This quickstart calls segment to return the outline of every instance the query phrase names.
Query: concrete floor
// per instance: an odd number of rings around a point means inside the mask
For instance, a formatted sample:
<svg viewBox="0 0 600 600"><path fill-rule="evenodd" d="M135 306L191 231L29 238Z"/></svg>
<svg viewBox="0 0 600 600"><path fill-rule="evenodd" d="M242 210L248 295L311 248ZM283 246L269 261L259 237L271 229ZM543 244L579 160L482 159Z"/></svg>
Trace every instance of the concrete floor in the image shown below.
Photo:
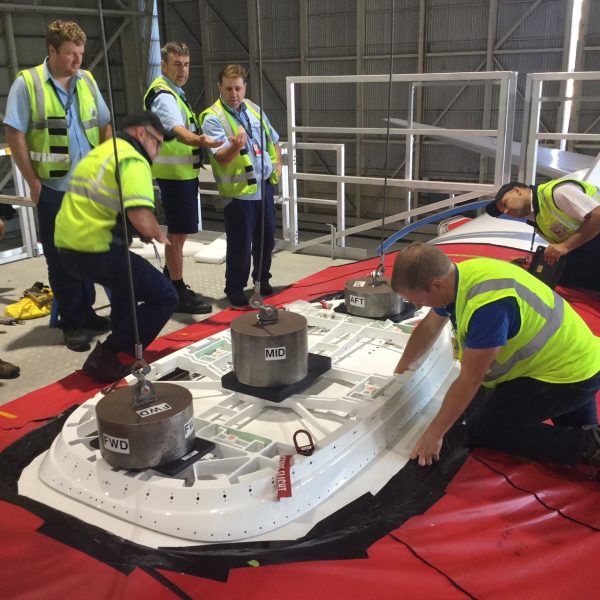
<svg viewBox="0 0 600 600"><path fill-rule="evenodd" d="M56 381L80 368L88 353L72 352L63 345L62 330L49 328L49 316L10 326L0 325L0 358L21 367L20 377L12 380L0 380L0 405L20 397L27 393ZM37 281L48 282L45 258L41 256L0 265L0 314L4 314L4 307L19 300L22 296L23 290ZM271 272L273 276L271 282L274 288L283 287L331 265L344 264L347 260L281 251L274 254ZM225 264L196 263L192 257L185 257L184 278L189 285L213 303L215 313L229 306L223 292ZM176 330L208 317L208 315L175 314L163 329L162 334ZM101 287L97 287L96 311L102 315L109 315L108 301Z"/></svg>

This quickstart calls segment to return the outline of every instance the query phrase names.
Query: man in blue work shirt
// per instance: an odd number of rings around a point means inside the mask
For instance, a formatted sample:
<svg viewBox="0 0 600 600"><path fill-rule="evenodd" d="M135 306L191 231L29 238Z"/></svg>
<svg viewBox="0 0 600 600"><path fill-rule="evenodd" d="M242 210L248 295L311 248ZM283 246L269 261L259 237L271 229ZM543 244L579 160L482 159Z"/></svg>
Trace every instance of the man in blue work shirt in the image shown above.
<svg viewBox="0 0 600 600"><path fill-rule="evenodd" d="M163 127L175 136L173 140L165 142L152 166L152 171L161 191L161 200L168 228L167 237L170 243L165 247L166 273L177 290L180 298L177 311L195 314L211 312L212 306L203 300L183 282L183 246L187 236L198 231L199 214L198 209L198 175L202 162L201 147L217 147L222 144L202 134L197 117L182 88L188 80L190 59L188 46L184 43L168 42L161 50L161 75L151 83L144 100L146 110L150 111L158 117Z"/></svg>
<svg viewBox="0 0 600 600"><path fill-rule="evenodd" d="M240 308L249 304L244 292L250 272L250 260L252 256L252 280L260 282L260 295L267 296L273 293L270 283L271 256L275 243L274 237L275 227L274 186L278 183L281 167L281 155L278 143L279 137L260 108L245 98L247 78L246 70L241 65L228 65L220 73L218 83L220 98L200 115L201 124L205 133L224 144L217 149L212 148L209 157L219 192L225 203L224 211L225 229L227 239L225 292L232 306Z"/></svg>
<svg viewBox="0 0 600 600"><path fill-rule="evenodd" d="M57 20L49 24L47 35L48 58L42 64L19 73L9 92L5 119L6 137L14 160L29 186L31 199L37 204L40 235L48 268L49 282L58 305L58 312L66 346L73 351L85 351L90 349L88 331L100 332L110 330L110 322L93 311L95 296L93 282L74 277L62 267L54 241L55 220L73 168L90 150L111 135L109 111L91 74L80 69L86 40L84 31L74 22Z"/></svg>
<svg viewBox="0 0 600 600"><path fill-rule="evenodd" d="M459 375L447 391L438 412L412 449L411 457L424 466L438 460L444 437L453 424L465 414L467 440L471 446L479 446L556 464L574 465L582 461L600 467L600 429L595 398L600 386L600 341L571 306L546 285L518 266L487 258L474 258L454 265L439 248L416 241L400 251L395 259L391 283L393 290L416 305L433 307L415 328L395 369L398 374L419 366L426 354L449 320L453 326L461 368ZM545 423L550 419L554 426Z"/></svg>

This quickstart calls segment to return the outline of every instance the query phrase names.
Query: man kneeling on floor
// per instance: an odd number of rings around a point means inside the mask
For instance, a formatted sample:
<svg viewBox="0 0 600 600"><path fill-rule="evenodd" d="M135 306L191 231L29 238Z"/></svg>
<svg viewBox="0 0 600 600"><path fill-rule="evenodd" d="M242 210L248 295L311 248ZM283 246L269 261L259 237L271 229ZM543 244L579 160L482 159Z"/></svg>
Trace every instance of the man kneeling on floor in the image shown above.
<svg viewBox="0 0 600 600"><path fill-rule="evenodd" d="M134 356L135 345L128 273L125 253L129 251L140 341L144 349L152 342L172 315L178 303L178 294L169 279L147 261L127 249L130 239L124 240L122 224L123 217L117 185L113 141L108 140L93 150L77 165L56 220L55 241L65 268L78 276L90 278L110 290L112 331L104 343L98 343L83 365L82 373L105 382L117 381L131 371L118 360L117 353L122 351ZM168 242L154 214L154 197L151 168L152 161L157 155L164 139L171 139L156 116L146 112L127 118L116 140L123 205L130 230L132 226L144 241Z"/></svg>
<svg viewBox="0 0 600 600"><path fill-rule="evenodd" d="M445 435L455 422L465 414L467 439L470 444L522 456L537 461L568 465L584 462L600 467L600 428L597 417L596 394L600 388L600 338L596 337L572 307L551 289L518 266L487 258L477 258L454 264L437 247L415 242L398 253L394 265L391 285L395 292L416 305L433 307L415 329L395 370L401 373L414 366L433 343L449 320L454 328L461 365L460 374L447 391L438 413L413 448L411 457L424 466L438 460ZM554 425L543 423L550 418Z"/></svg>

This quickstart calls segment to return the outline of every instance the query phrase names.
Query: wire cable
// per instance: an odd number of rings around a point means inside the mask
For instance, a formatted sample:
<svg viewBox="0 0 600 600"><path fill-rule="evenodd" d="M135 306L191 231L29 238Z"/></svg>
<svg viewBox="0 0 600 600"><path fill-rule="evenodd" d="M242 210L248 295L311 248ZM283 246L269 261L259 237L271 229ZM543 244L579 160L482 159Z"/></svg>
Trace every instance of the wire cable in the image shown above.
<svg viewBox="0 0 600 600"><path fill-rule="evenodd" d="M261 179L260 183L261 195L261 230L260 243L259 262L258 267L254 266L258 276L258 280L254 282L254 290L255 294L260 294L262 270L264 259L264 245L265 231L266 209L266 188L264 176L264 167L265 163L264 156L264 149L265 135L263 108L263 76L262 53L261 19L260 8L260 0L255 0L255 10L257 26L258 67L259 73L259 79L258 83L259 91L260 139L260 153L261 171L260 175Z"/></svg>
<svg viewBox="0 0 600 600"><path fill-rule="evenodd" d="M98 8L101 33L102 49L106 72L111 125L112 131L113 148L115 160L115 176L118 192L119 202L121 213L121 221L123 237L125 241L125 259L127 267L127 273L130 301L132 324L134 334L135 352L136 361L142 361L142 346L140 341L137 314L137 306L133 283L131 261L127 245L128 236L127 221L124 205L120 170L117 143L114 106L110 66L108 58L108 50L106 40L106 35L104 23L103 4L102 0L98 0Z"/></svg>
<svg viewBox="0 0 600 600"><path fill-rule="evenodd" d="M388 176L390 157L390 134L391 122L390 124L393 81L394 36L395 24L395 0L392 0L392 5L391 7L392 13L390 21L391 25L390 30L389 76L388 83L387 117L386 132L386 154L384 170L384 187L382 211L380 243L380 262L377 272L383 275L384 269L384 234L388 185Z"/></svg>

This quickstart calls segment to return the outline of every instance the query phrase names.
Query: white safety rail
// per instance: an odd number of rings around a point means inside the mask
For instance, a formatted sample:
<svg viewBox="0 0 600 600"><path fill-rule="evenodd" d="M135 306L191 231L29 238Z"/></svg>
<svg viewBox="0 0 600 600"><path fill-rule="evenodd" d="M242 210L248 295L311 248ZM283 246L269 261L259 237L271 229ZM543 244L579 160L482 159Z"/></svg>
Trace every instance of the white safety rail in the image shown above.
<svg viewBox="0 0 600 600"><path fill-rule="evenodd" d="M97 437L95 406L101 397L100 393L72 413L46 455L28 467L19 484L19 492L78 516L116 534L149 545L175 545L255 539L282 527L282 538L304 535L321 518L340 508L335 497L348 502L370 490L352 487L354 481L386 448L414 430L416 417L457 376L447 329L415 370L399 376L391 374L403 351L415 320L397 324L345 315L300 301L287 307L307 317L310 352L332 357L332 368L301 393L292 395L278 404L221 388L221 376L231 369L232 358L229 330L203 340L154 363L149 378L154 380L179 368L190 374L175 383L192 391L196 436L213 442L216 448L175 477L167 477L154 470L130 471L111 468L103 459L94 441ZM276 479L280 456L292 455L292 497L277 500ZM310 457L295 453L292 436L299 428L309 431L317 448ZM396 459L394 473L407 461L408 455ZM293 535L285 526L296 526Z"/></svg>
<svg viewBox="0 0 600 600"><path fill-rule="evenodd" d="M576 86L581 85L585 82L600 82L600 71L590 71L586 72L559 72L531 73L527 75L524 106L523 127L521 146L526 151L522 154L518 180L533 184L536 180L536 168L539 143L560 141L562 149L565 141L584 141L600 143L600 133L591 133L587 132L600 120L600 116L583 132L569 132L565 131L551 132L540 132L542 105L546 103L555 104L559 102L564 113L564 106L567 102L580 104L590 102L597 106L600 100L599 96L584 96L579 94L556 96L544 96L544 84L551 82L561 82L564 86L569 82L573 82ZM600 185L600 175L598 167L598 159L592 166L582 172L570 175L587 180L596 185ZM564 118L556 121L564 124L560 129L568 129L569 121ZM561 149L555 149L557 164L561 159Z"/></svg>
<svg viewBox="0 0 600 600"><path fill-rule="evenodd" d="M409 126L405 128L390 128L390 135L406 137L406 166L404 179L387 178L387 186L414 190L435 191L449 194L450 199L412 210L409 193L406 211L385 217L384 223L388 224L465 202L486 194L493 194L499 186L510 178L510 159L513 134L517 72L460 72L456 73L392 74L391 79L393 83L402 82L408 85ZM498 120L496 129L436 129L436 136L451 136L492 137L497 145L493 184L463 183L448 181L427 181L413 178L413 154L414 136L428 136L429 130L413 126L414 116L414 95L417 86L432 85L462 86L485 84L498 86ZM290 207L290 230L289 249L296 250L333 240L332 244L349 235L366 231L383 225L381 218L347 229L343 229L300 243L299 241L296 205L298 201L297 181L311 181L383 186L386 180L382 177L369 177L297 172L297 152L300 148L296 135L301 133L320 134L324 135L349 134L365 136L381 136L387 134L387 128L297 126L296 121L296 86L304 85L369 84L389 82L390 75L349 75L345 76L302 76L286 78L288 132L288 199ZM337 198L338 203L343 203L343 199Z"/></svg>
<svg viewBox="0 0 600 600"><path fill-rule="evenodd" d="M345 230L345 182L343 178L345 174L345 145L341 143L296 143L296 150L308 150L331 151L336 153L336 169L335 174L341 178L336 182L336 199L330 199L310 197L296 197L294 201L290 203L290 198L287 192L290 188L290 161L297 158L291 158L288 150L289 144L282 141L282 157L287 157L287 161L283 159L281 188L284 193L281 199L282 209L282 229L284 241L289 243L298 233L298 212L297 207L298 203L328 205L336 207L336 224L332 229L332 233ZM336 238L332 235L332 256L335 252L335 247L345 247L345 236Z"/></svg>
<svg viewBox="0 0 600 600"><path fill-rule="evenodd" d="M20 247L14 248L0 252L0 264L35 256L42 252L41 246L38 241L35 223L34 209L35 205L29 197L29 189L22 175L18 169L15 163L10 157L11 153L9 147L0 147L0 157L6 157L6 159L11 160L11 169L17 195L12 195L0 194L0 203L13 205L16 208L19 219L23 245Z"/></svg>

